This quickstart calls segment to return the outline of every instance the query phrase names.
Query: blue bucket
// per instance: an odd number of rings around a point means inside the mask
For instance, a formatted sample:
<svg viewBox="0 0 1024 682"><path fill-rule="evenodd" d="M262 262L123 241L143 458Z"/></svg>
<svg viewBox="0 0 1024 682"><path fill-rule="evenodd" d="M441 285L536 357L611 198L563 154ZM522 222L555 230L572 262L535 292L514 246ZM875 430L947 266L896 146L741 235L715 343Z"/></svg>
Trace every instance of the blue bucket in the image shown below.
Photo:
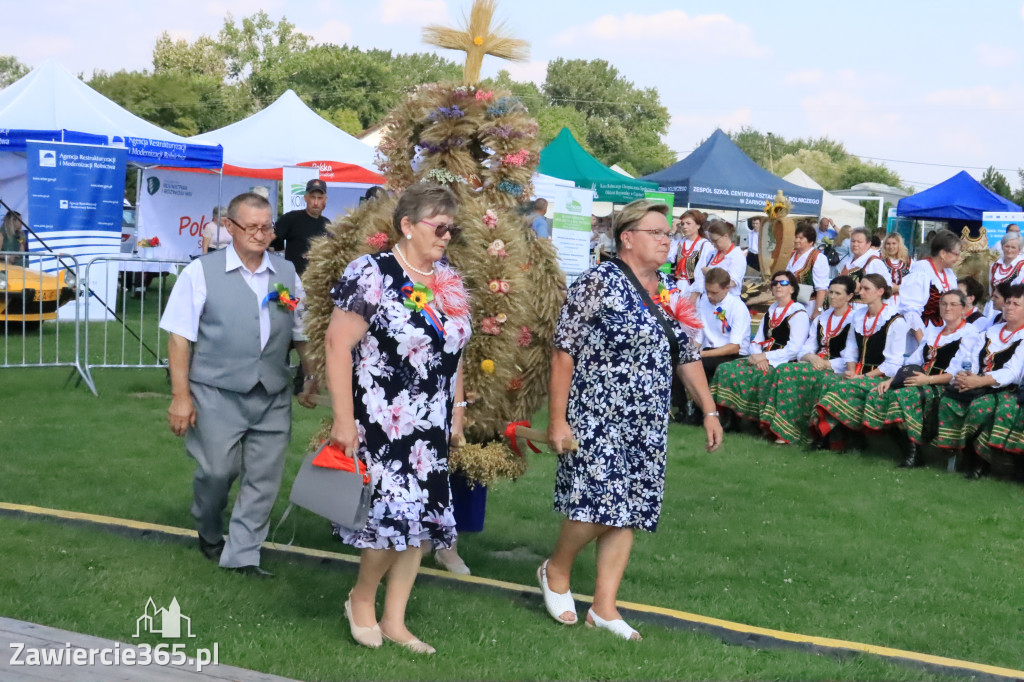
<svg viewBox="0 0 1024 682"><path fill-rule="evenodd" d="M450 476L450 485L452 497L453 511L456 522L456 528L459 533L480 532L484 530L484 524L486 505L487 487L478 483L473 488L469 488L469 480L460 473L455 473Z"/></svg>

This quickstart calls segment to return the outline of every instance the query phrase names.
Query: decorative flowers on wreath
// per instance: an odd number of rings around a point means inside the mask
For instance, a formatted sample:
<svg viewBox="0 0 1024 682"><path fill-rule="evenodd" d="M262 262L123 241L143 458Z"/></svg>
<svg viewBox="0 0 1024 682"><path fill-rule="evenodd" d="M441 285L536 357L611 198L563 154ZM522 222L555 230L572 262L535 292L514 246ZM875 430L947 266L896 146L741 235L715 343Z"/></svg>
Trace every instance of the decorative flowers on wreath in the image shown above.
<svg viewBox="0 0 1024 682"><path fill-rule="evenodd" d="M493 91L486 91L478 90L475 95L475 99L478 101L490 101L493 97Z"/></svg>
<svg viewBox="0 0 1024 682"><path fill-rule="evenodd" d="M530 157L530 151L523 149L519 151L505 156L502 160L504 164L509 166L520 167L529 161Z"/></svg>
<svg viewBox="0 0 1024 682"><path fill-rule="evenodd" d="M532 341L532 333L528 326L523 326L517 338L517 344L521 347L525 347L529 346Z"/></svg>
<svg viewBox="0 0 1024 682"><path fill-rule="evenodd" d="M439 184L448 185L452 185L465 182L465 180L446 169L440 168L435 168L428 171L425 175L424 180L437 182Z"/></svg>
<svg viewBox="0 0 1024 682"><path fill-rule="evenodd" d="M376 250L381 251L387 248L390 240L388 236L381 232L379 232L371 236L367 237L365 241L367 245Z"/></svg>
<svg viewBox="0 0 1024 682"><path fill-rule="evenodd" d="M493 374L495 370L495 364L493 360L489 359L484 359L480 364L480 370L486 374Z"/></svg>
<svg viewBox="0 0 1024 682"><path fill-rule="evenodd" d="M488 282L488 286L491 293L496 294L508 294L511 286L507 280L497 279L493 279Z"/></svg>
<svg viewBox="0 0 1024 682"><path fill-rule="evenodd" d="M498 224L498 218L496 213L491 209L487 209L484 215L482 220L484 224L488 227L492 229L496 228Z"/></svg>
<svg viewBox="0 0 1024 682"><path fill-rule="evenodd" d="M517 183L512 182L508 180L502 180L498 185L499 190L513 196L518 197L522 195L524 190L523 186Z"/></svg>
<svg viewBox="0 0 1024 682"><path fill-rule="evenodd" d="M496 336L500 335L502 332L502 326L496 317L485 317L481 323L481 331L486 334Z"/></svg>
<svg viewBox="0 0 1024 682"><path fill-rule="evenodd" d="M439 107L429 115L429 119L433 121L438 121L444 119L456 119L463 118L466 114L459 105L454 105L450 107Z"/></svg>
<svg viewBox="0 0 1024 682"><path fill-rule="evenodd" d="M487 250L487 252L490 256L502 258L507 257L507 254L505 250L505 245L503 241L499 239L495 239L490 245Z"/></svg>

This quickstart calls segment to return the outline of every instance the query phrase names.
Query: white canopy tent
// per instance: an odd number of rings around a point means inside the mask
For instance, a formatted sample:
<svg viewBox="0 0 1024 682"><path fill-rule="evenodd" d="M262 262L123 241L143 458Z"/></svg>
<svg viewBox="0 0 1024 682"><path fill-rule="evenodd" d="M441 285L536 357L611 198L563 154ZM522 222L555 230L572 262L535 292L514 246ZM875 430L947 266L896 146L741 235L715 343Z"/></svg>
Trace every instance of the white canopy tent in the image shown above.
<svg viewBox="0 0 1024 682"><path fill-rule="evenodd" d="M288 90L266 108L239 122L190 138L194 142L223 145L226 173L229 165L244 169L279 169L285 166L308 165L314 162L335 162L357 166L367 172L374 168L375 149L349 135L318 115L303 102L294 91Z"/></svg>
<svg viewBox="0 0 1024 682"><path fill-rule="evenodd" d="M798 167L782 178L799 186L815 189L821 189L823 192L821 208L821 216L831 218L839 228L848 224L852 227L863 227L865 223L865 208L857 204L842 199L830 193Z"/></svg>

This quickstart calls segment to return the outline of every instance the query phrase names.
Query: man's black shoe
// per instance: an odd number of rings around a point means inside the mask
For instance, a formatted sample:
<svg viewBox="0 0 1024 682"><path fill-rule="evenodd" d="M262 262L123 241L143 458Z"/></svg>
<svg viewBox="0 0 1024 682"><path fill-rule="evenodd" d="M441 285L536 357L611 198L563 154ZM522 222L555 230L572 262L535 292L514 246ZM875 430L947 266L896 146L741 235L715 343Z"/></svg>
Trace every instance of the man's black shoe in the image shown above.
<svg viewBox="0 0 1024 682"><path fill-rule="evenodd" d="M223 550L225 546L225 542L222 540L216 543L212 543L208 542L199 535L199 546L200 550L205 557L212 561L219 561Z"/></svg>
<svg viewBox="0 0 1024 682"><path fill-rule="evenodd" d="M238 567L232 567L228 569L232 571L249 577L260 578L273 578L274 574L271 572L254 565Z"/></svg>

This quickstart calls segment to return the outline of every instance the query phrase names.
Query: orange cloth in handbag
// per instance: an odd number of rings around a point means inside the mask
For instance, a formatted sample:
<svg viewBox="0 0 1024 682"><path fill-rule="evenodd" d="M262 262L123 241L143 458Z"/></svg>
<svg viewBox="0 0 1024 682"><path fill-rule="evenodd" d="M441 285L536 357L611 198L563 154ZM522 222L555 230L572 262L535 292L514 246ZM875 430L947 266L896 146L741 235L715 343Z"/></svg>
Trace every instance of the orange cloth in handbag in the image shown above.
<svg viewBox="0 0 1024 682"><path fill-rule="evenodd" d="M362 475L364 483L369 483L369 477L364 463L346 455L340 447L333 443L330 443L322 446L319 452L312 461L312 464L319 467L356 473L358 468L358 473Z"/></svg>

